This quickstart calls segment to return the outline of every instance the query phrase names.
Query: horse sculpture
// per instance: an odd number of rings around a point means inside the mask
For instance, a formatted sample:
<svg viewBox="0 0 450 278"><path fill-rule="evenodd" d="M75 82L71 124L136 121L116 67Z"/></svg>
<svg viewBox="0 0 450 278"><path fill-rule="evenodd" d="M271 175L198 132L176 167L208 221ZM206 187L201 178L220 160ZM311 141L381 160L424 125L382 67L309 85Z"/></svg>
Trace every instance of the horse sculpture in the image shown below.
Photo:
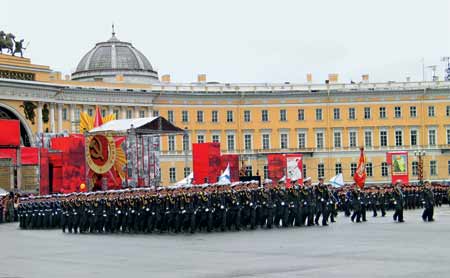
<svg viewBox="0 0 450 278"><path fill-rule="evenodd" d="M6 34L2 31L0 31L0 52L1 54L3 49L7 49L8 53L14 54L14 48L15 40L14 42L15 37L14 35L10 33Z"/></svg>

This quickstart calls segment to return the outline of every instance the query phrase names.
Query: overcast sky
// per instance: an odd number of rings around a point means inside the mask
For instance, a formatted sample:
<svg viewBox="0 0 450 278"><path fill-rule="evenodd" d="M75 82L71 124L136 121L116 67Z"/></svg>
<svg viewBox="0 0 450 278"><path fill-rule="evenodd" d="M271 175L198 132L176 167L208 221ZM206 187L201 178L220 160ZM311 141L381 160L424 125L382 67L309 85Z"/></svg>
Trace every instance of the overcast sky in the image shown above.
<svg viewBox="0 0 450 278"><path fill-rule="evenodd" d="M67 0L1 0L0 30L13 33L30 43L26 55L35 63L47 65L66 74L73 72L82 56L98 42L106 40L111 36L111 23L115 22L117 37L122 40L132 42L134 46L145 54L159 74L169 73L175 82L190 82L195 80L198 73L206 73L209 81L232 82L306 82L306 73L311 72L315 82L322 83L329 73L339 73L340 82L360 81L362 74L369 73L371 81L403 81L408 75L413 80L422 80L422 57L427 65L439 65L438 74L443 77L443 64L440 60L442 56L450 56L450 0L376 0L372 1L356 0L275 0L271 1L255 0L193 0L165 1ZM426 69L427 78L431 77L430 70Z"/></svg>

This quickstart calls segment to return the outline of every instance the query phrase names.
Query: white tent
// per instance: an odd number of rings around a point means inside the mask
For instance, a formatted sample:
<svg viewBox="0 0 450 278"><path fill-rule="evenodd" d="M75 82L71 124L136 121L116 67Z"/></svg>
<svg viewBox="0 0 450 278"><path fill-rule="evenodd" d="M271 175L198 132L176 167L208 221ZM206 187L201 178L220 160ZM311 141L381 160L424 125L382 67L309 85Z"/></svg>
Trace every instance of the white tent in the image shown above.
<svg viewBox="0 0 450 278"><path fill-rule="evenodd" d="M177 127L159 115L158 117L137 118L129 119L112 120L98 127L96 127L89 131L89 133L103 133L107 132L120 133L126 133L134 129L138 133L160 134L167 133L179 133L184 131Z"/></svg>

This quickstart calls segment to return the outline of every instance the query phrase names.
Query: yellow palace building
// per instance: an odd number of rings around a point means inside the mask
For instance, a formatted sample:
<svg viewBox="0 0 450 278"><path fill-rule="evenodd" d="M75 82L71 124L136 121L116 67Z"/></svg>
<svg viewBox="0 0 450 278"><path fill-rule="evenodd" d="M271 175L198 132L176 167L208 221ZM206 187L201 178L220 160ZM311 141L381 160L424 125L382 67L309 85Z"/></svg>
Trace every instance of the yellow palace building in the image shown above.
<svg viewBox="0 0 450 278"><path fill-rule="evenodd" d="M410 180L417 181L418 159L413 152L425 149L423 178L438 181L446 181L450 173L450 81L370 83L367 79L355 84L342 84L337 81L337 76L331 74L329 82L322 84L265 83L251 84L207 82L205 75L200 75L195 83L173 83L168 75L159 76L145 56L130 43L121 41L114 34L108 41L97 43L80 61L75 72L70 77L62 78L60 73L52 71L50 67L32 64L30 59L0 54L0 118L20 119L23 145L36 146L36 133L79 133L80 112L86 112L92 115L98 105L104 115L113 114L120 119L161 115L179 127L185 130L184 134L163 137L161 141L161 172L162 184L167 185L182 179L192 171L192 143L209 142L220 142L223 154L239 154L248 171L255 175L267 176L267 153L304 153L304 171L315 180L320 176L328 179L342 171L345 182L351 182L359 156L359 147L364 146L366 151L368 183L390 183L390 168L386 163L386 151L408 150Z"/></svg>

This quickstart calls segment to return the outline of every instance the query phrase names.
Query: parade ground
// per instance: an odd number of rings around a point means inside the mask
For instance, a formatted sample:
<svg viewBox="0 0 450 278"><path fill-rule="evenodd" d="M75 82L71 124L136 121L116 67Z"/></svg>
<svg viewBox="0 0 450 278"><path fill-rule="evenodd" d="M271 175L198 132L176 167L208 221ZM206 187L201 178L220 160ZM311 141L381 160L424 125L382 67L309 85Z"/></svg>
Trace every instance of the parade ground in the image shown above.
<svg viewBox="0 0 450 278"><path fill-rule="evenodd" d="M372 218L369 212L367 223L354 224L340 213L337 223L328 227L296 228L233 232L222 232L174 235L170 234L132 235L128 234L96 235L63 234L60 230L19 230L17 223L0 225L1 246L0 251L0 278L63 277L214 277L413 277L446 277L450 270L450 240L448 236L450 231L450 208L446 206L435 210L436 223L423 223L420 218L421 210L405 211L406 224L393 223L391 210L385 218Z"/></svg>

